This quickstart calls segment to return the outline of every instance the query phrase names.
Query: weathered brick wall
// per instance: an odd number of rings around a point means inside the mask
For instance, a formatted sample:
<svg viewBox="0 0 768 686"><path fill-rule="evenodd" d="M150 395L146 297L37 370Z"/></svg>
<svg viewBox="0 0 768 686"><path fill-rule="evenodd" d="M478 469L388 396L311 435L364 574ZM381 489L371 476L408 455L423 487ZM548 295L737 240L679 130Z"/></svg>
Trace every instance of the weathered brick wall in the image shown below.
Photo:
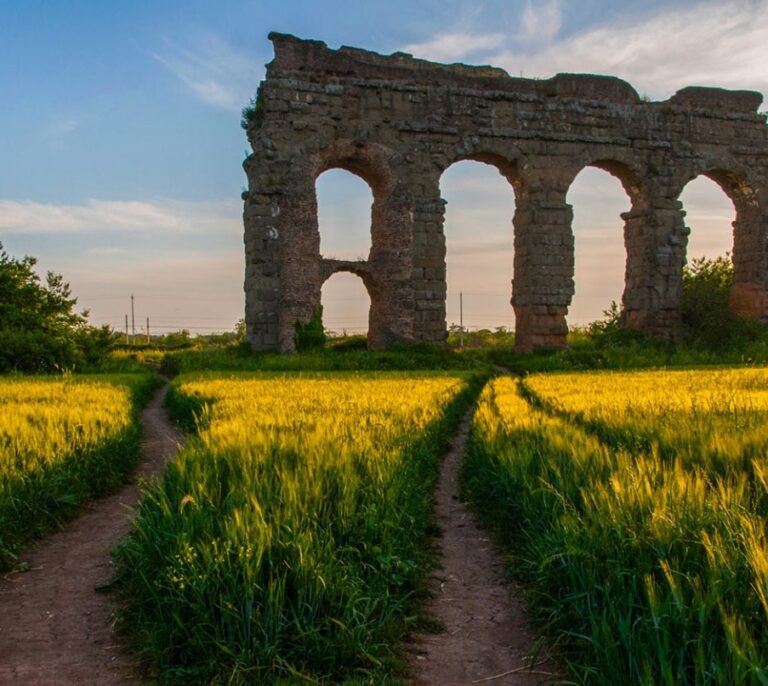
<svg viewBox="0 0 768 686"><path fill-rule="evenodd" d="M573 293L574 251L571 208L565 200L570 184L585 166L597 166L619 177L632 202L625 219L626 279L623 303L624 325L669 340L678 334L682 272L688 232L678 196L688 181L703 173L718 182L738 210L734 230L735 301L741 311L768 320L768 128L765 117L756 113L762 99L757 92L687 87L665 102L644 102L630 85L614 77L562 74L547 80L511 78L500 68L434 64L400 53L390 56L349 48L330 50L322 43L271 33L275 49L247 135L254 151L244 164L249 180L244 212L246 256L246 317L248 337L254 348L292 350L295 321L307 321L320 302L321 284L334 272L344 270L361 275L371 297L369 345L380 348L396 341L442 342L445 336L445 242L439 180L445 169L458 160L477 160L496 166L514 188L516 200L514 276L511 293L519 349L565 345L566 317ZM320 254L315 179L329 168L343 168L362 177L374 192L369 259L359 262L336 261Z"/></svg>

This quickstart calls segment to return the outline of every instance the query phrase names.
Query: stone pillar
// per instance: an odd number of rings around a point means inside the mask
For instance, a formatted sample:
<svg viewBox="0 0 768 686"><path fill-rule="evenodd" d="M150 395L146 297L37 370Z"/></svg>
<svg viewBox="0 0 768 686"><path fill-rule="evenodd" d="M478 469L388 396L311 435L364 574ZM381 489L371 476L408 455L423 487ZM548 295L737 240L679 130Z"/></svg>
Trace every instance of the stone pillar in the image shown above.
<svg viewBox="0 0 768 686"><path fill-rule="evenodd" d="M414 184L412 210L413 244L412 280L414 292L414 302L413 321L415 339L421 342L443 344L446 339L446 267L445 263L446 249L443 222L445 202L440 195L439 178L435 178L433 173L425 171Z"/></svg>
<svg viewBox="0 0 768 686"><path fill-rule="evenodd" d="M626 252L625 281L622 299L622 323L625 327L637 330L642 329L643 313L649 309L652 299L651 295L653 288L651 272L648 265L652 262L653 244L649 237L653 219L653 211L646 209L637 209L633 207L630 211L621 214L624 224L624 241Z"/></svg>
<svg viewBox="0 0 768 686"><path fill-rule="evenodd" d="M412 256L413 236L411 202L404 184L397 184L386 196L375 199L372 210L372 245L369 258L373 279L369 291L371 302L368 339L369 348L383 348L398 342L409 342L414 340L414 290L412 281L413 261Z"/></svg>
<svg viewBox="0 0 768 686"><path fill-rule="evenodd" d="M316 195L314 179L306 178L303 183L294 182L290 189L283 194L281 207L279 227L280 273L281 286L279 302L278 349L282 352L293 351L296 323L307 323L321 303L320 237L318 228Z"/></svg>
<svg viewBox="0 0 768 686"><path fill-rule="evenodd" d="M732 256L734 272L734 283L730 303L732 309L738 316L768 322L768 214L761 214L757 204L744 201L736 201L737 217L733 223L734 233L734 244Z"/></svg>
<svg viewBox="0 0 768 686"><path fill-rule="evenodd" d="M267 179L261 172L265 170L265 166L258 164L255 156L250 156L244 166L251 182L251 190L243 194L244 203L245 285L246 305L245 309L246 337L251 346L257 350L275 349L278 344L278 329L280 282L279 228L282 194L280 190L269 185Z"/></svg>
<svg viewBox="0 0 768 686"><path fill-rule="evenodd" d="M567 325L565 319L574 291L574 241L571 225L573 214L571 206L565 202L567 188L553 179L527 180L518 193L514 219L515 239L514 273L512 303L515 313L516 350L529 351L538 348L561 348L566 346Z"/></svg>
<svg viewBox="0 0 768 686"><path fill-rule="evenodd" d="M319 238L314 180L303 159L279 153L267 139L259 135L251 140L254 152L245 162L244 167L249 180L249 191L244 194L245 204L244 212L246 255L246 319L247 339L254 349L277 349L282 352L292 351L294 347L295 322L307 323L320 303L320 269Z"/></svg>
<svg viewBox="0 0 768 686"><path fill-rule="evenodd" d="M622 322L624 326L661 340L672 341L679 339L680 329L680 301L682 293L682 273L689 230L685 223L681 203L676 199L677 191L670 188L656 186L649 189L646 207L634 210L622 215L625 221L625 243L627 250L626 282L623 303Z"/></svg>

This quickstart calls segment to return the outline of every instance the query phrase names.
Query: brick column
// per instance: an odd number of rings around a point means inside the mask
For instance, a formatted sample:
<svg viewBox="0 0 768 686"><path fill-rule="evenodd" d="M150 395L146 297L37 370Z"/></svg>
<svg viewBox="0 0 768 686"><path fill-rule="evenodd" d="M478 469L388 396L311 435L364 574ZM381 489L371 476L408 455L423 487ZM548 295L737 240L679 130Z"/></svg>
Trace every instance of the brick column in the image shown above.
<svg viewBox="0 0 768 686"><path fill-rule="evenodd" d="M567 190L554 181L541 179L535 183L528 182L518 193L515 216L513 222L515 230L515 248L512 304L515 312L516 349L523 351L530 351L537 348L561 348L566 346L567 327L565 318L574 290L574 241L571 225L573 214L571 206L565 202Z"/></svg>
<svg viewBox="0 0 768 686"><path fill-rule="evenodd" d="M623 326L661 340L674 341L680 337L680 301L682 293L682 273L689 230L685 223L681 204L676 198L677 192L671 188L661 188L657 186L649 191L646 208L625 213L625 243L627 250L626 284L623 299Z"/></svg>
<svg viewBox="0 0 768 686"><path fill-rule="evenodd" d="M279 153L268 139L258 134L250 139L255 152L243 164L249 180L249 191L243 194L244 206L246 273L245 283L247 340L256 350L273 349L288 353L294 349L295 323L308 321L320 303L320 270L319 237L314 177L302 158L295 158L288 152Z"/></svg>
<svg viewBox="0 0 768 686"><path fill-rule="evenodd" d="M280 280L278 334L278 349L282 352L292 351L295 347L294 342L296 322L307 323L321 302L320 240L317 217L317 206L314 179L308 177L302 181L294 180L289 190L285 191L281 197L277 241L279 246Z"/></svg>
<svg viewBox="0 0 768 686"><path fill-rule="evenodd" d="M369 260L373 277L370 291L371 301L371 313L369 325L368 344L370 348L383 348L393 343L414 341L414 289L412 281L413 261L413 226L410 200L405 184L395 184L393 189L385 196L375 200L372 210L372 245Z"/></svg>
<svg viewBox="0 0 768 686"><path fill-rule="evenodd" d="M281 291L280 262L281 211L283 193L280 182L279 166L269 159L267 150L257 140L254 153L244 162L244 168L248 176L250 189L243 194L244 205L245 281L245 307L246 337L251 346L257 350L277 349L278 345L279 300Z"/></svg>
<svg viewBox="0 0 768 686"><path fill-rule="evenodd" d="M744 201L736 201L737 217L733 223L734 233L734 244L732 258L734 270L734 283L730 304L732 309L738 316L768 322L768 212L762 214L756 203L748 203Z"/></svg>
<svg viewBox="0 0 768 686"><path fill-rule="evenodd" d="M412 205L413 244L412 279L414 294L413 326L415 339L422 342L443 344L446 339L446 267L445 262L446 248L443 224L445 201L440 197L439 178L425 171L414 186Z"/></svg>

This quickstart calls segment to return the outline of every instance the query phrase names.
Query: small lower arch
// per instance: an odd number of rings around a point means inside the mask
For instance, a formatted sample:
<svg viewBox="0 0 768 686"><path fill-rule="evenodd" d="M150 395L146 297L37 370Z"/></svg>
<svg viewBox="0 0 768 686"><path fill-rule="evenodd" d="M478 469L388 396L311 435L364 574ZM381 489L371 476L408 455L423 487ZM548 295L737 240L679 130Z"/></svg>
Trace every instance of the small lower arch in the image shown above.
<svg viewBox="0 0 768 686"><path fill-rule="evenodd" d="M354 336L363 336L368 337L370 325L372 300L364 278L348 269L338 269L326 278L321 291L321 300L324 326L328 334L333 337Z"/></svg>

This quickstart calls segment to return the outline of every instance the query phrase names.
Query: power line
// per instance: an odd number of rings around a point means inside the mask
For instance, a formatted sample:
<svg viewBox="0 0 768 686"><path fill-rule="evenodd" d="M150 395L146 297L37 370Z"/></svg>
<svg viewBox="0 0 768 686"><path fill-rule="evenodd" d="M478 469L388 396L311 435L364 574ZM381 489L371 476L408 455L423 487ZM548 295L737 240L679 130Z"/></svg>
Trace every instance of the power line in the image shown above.
<svg viewBox="0 0 768 686"><path fill-rule="evenodd" d="M233 297L230 295L203 295L192 297L187 295L183 296L165 295L166 296L146 295L142 295L140 291L137 295L144 301L178 301L189 302L212 301L218 302L222 300L228 300ZM78 301L82 300L87 301L123 301L126 296L85 296L81 294L78 297Z"/></svg>

